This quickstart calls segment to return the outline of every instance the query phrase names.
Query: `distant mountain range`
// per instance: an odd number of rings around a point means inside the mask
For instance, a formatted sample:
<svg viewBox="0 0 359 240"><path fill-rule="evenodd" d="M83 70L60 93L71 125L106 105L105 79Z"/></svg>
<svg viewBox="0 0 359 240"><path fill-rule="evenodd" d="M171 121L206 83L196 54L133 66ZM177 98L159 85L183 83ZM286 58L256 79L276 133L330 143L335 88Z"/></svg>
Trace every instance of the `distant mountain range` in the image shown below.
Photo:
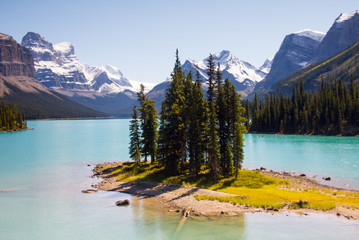
<svg viewBox="0 0 359 240"><path fill-rule="evenodd" d="M37 33L29 32L22 38L22 45L30 49L34 57L36 72L36 78L45 86L54 91L67 96L71 100L100 111L116 116L128 116L132 110L137 98L136 93L139 89L140 83L135 81L131 81L126 78L118 68L109 65L96 67L92 67L79 61L76 56L74 48L71 43L65 42L57 44L53 44ZM150 84L142 83L147 87L147 92L155 84Z"/></svg>
<svg viewBox="0 0 359 240"><path fill-rule="evenodd" d="M213 59L217 69L218 64L220 64L220 68L222 75L223 79L228 78L235 87L238 92L242 94L242 96L246 96L253 91L254 87L268 74L265 72L270 70L271 62L268 58L263 65L261 70L256 68L252 65L247 62L241 60L236 57L227 50L223 50L223 51L213 54ZM191 60L186 60L182 66L182 68L186 76L190 71L195 75L197 70L199 71L201 77L202 83L202 88L205 92L207 89L207 82L208 78L207 73L207 62L208 58L206 58L201 61ZM160 109L160 104L164 98L166 90L170 82L170 77L166 81L159 84L155 86L152 90L148 92L147 96L151 99L156 100L157 105L157 109Z"/></svg>
<svg viewBox="0 0 359 240"><path fill-rule="evenodd" d="M359 10L348 14L341 14L334 22L327 34L312 30L305 30L290 34L285 37L278 51L273 58L266 59L262 66L258 69L249 63L234 56L230 51L226 50L213 54L215 64L219 63L223 77L229 79L244 98L252 98L255 91L260 95L270 92L282 90L286 92L299 77L304 78L309 89L314 90L318 76L327 78L334 73L347 79L342 65L338 68L340 64L338 59L350 59L350 64L344 64L351 67L350 73L356 74L355 60L348 56L357 50L349 48L359 40ZM11 71L23 71L27 73L20 76L30 78L37 87L31 86L57 99L64 95L70 100L91 108L115 116L128 117L137 101L136 93L139 89L140 82L133 81L126 78L118 68L109 65L103 66L90 66L79 61L75 53L74 47L68 42L53 44L37 33L29 32L22 38L22 45L26 47L31 51L22 50L25 56L33 54L35 70L31 70L29 57L21 67L11 67ZM15 84L14 72L12 74L12 85L10 86L10 78L7 74L10 68L6 67L5 60L1 60L0 97L9 99L12 93L17 92L25 94L24 88L18 91L10 88L15 86L21 89L23 84L20 80ZM198 70L203 81L203 90L207 88L206 81L208 77L206 71L207 58L202 60L186 60L182 66L183 70L187 75L191 70L193 74ZM157 109L165 96L166 90L171 80L169 79L156 85L144 83L148 97L157 101ZM344 58L336 58L328 64L326 60L349 49ZM314 78L310 84L309 76ZM3 39L10 37L2 34ZM306 71L310 69L310 74Z"/></svg>
<svg viewBox="0 0 359 240"><path fill-rule="evenodd" d="M27 118L40 118L77 117L97 117L106 116L106 114L102 113L73 102L69 100L65 97L48 89L35 78L35 70L33 57L29 49L19 44L10 36L0 33L0 101L5 102L9 102L17 104L22 111L25 112Z"/></svg>

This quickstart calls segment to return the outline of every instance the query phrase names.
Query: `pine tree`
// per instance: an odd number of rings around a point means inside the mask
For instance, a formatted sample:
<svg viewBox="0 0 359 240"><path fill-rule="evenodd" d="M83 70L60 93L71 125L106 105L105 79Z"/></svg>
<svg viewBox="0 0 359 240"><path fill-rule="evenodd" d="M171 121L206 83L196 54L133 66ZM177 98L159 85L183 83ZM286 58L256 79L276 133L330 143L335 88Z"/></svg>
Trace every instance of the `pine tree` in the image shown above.
<svg viewBox="0 0 359 240"><path fill-rule="evenodd" d="M130 145L129 150L130 158L134 160L135 160L135 162L139 164L140 162L140 156L138 156L139 152L140 144L140 128L139 123L136 106L134 106L133 110L132 119L130 122L130 128L129 126L130 134Z"/></svg>
<svg viewBox="0 0 359 240"><path fill-rule="evenodd" d="M161 121L165 122L165 124L163 127L162 132L166 133L167 141L166 146L167 152L164 160L165 164L165 170L168 175L177 175L180 171L180 163L186 162L186 124L184 118L186 113L184 112L185 104L184 87L185 79L184 74L182 70L177 49L176 54L176 59L175 66L171 75L172 79L171 83L166 92L165 100L162 103L162 113L165 115Z"/></svg>
<svg viewBox="0 0 359 240"><path fill-rule="evenodd" d="M139 110L140 114L139 120L140 119L141 134L140 145L140 151L144 157L144 161L147 162L147 157L151 155L151 163L154 163L157 154L158 126L158 118L155 107L155 102L147 98L144 93L144 87L141 83L141 88L138 94L138 101L140 102L140 106Z"/></svg>
<svg viewBox="0 0 359 240"><path fill-rule="evenodd" d="M214 182L217 182L219 177L220 171L221 173L219 162L220 152L219 154L218 133L218 128L217 123L216 112L215 108L214 101L210 101L209 116L209 132L208 137L209 135L208 150L208 156L210 164Z"/></svg>
<svg viewBox="0 0 359 240"><path fill-rule="evenodd" d="M212 104L210 103L214 100L215 94L215 78L216 80L215 73L215 65L212 54L211 53L207 61L207 67L208 83L207 98L208 104Z"/></svg>
<svg viewBox="0 0 359 240"><path fill-rule="evenodd" d="M194 178L197 178L201 166L204 162L204 155L206 150L207 138L206 138L208 131L208 122L207 103L204 97L200 82L197 77L197 82L193 85L189 96L187 105L190 106L187 111L188 111L188 125L187 129L188 143L187 145L189 154L190 170Z"/></svg>

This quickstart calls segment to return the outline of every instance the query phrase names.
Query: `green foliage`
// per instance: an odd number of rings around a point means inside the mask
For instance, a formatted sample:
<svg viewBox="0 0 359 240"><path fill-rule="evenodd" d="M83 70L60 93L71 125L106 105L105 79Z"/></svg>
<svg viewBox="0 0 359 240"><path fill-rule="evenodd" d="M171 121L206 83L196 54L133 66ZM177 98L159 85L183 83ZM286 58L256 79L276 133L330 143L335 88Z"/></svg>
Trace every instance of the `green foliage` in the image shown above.
<svg viewBox="0 0 359 240"><path fill-rule="evenodd" d="M130 158L139 164L141 159L140 152L140 129L136 106L133 109L132 119L130 122L130 128L129 126L130 134L130 143L129 150Z"/></svg>
<svg viewBox="0 0 359 240"><path fill-rule="evenodd" d="M127 162L115 168L104 168L103 171L116 176L119 181L151 181L155 182L179 184L183 186L193 186L238 195L231 197L219 197L217 196L195 195L195 198L199 200L205 199L214 200L247 206L266 208L268 207L280 209L286 206L289 208L308 208L320 210L329 210L334 208L338 205L344 207L359 208L359 194L357 193L333 190L313 189L309 188L300 190L287 187L293 185L287 180L267 176L257 171L245 170L239 170L237 178L233 176L226 178L222 177L215 184L209 169L203 166L196 179L192 178L188 171L180 175L172 176L165 175L165 170L163 165L157 162L153 164L143 162L140 166L133 162ZM299 204L300 201L307 201L308 203Z"/></svg>
<svg viewBox="0 0 359 240"><path fill-rule="evenodd" d="M14 104L8 104L0 103L0 131L12 131L25 129L28 127L24 118L24 114L18 111L17 106Z"/></svg>
<svg viewBox="0 0 359 240"><path fill-rule="evenodd" d="M144 87L141 83L141 89L138 94L138 101L140 102L140 106L139 110L140 114L139 120L140 118L141 137L139 140L140 145L135 147L139 147L140 151L145 158L144 161L147 162L147 156L151 156L151 163L154 163L157 155L158 127L158 118L155 106L155 103L145 96L144 91ZM134 144L132 149L135 149ZM133 138L138 137L137 135Z"/></svg>
<svg viewBox="0 0 359 240"><path fill-rule="evenodd" d="M176 62L171 76L172 80L167 89L165 98L162 102L158 141L153 140L154 135L152 130L147 134L146 122L153 129L157 128L156 118L149 113L154 109L144 93L143 88L138 94L138 99L141 104L139 109L142 134L141 133L140 148L146 162L146 156L151 153L150 149L158 149L156 156L164 168L164 174L173 178L188 172L194 180L199 177L202 167L206 166L210 167L214 183L223 175L230 176L241 167L243 159L243 134L245 127L244 109L241 105L240 96L227 78L223 84L219 66L215 74L213 57L211 55L208 62L209 88L207 94L208 102L202 90L201 77L197 70L195 83L191 71L187 76L183 73L177 50L176 53ZM136 147L135 141L131 141L130 154L134 154ZM147 145L151 148L146 147L147 141L152 144Z"/></svg>
<svg viewBox="0 0 359 240"><path fill-rule="evenodd" d="M354 82L353 77L351 77L351 82L348 88L341 79L334 79L332 83L327 83L322 80L320 91L314 93L306 92L303 81L296 85L292 93L292 97L286 97L281 93L279 97L274 94L266 95L264 102L260 101L258 102L256 96L252 105L252 122L250 130L258 132L273 132L288 133L311 134L340 134L353 135L358 133L359 123L358 119L359 115L359 84Z"/></svg>

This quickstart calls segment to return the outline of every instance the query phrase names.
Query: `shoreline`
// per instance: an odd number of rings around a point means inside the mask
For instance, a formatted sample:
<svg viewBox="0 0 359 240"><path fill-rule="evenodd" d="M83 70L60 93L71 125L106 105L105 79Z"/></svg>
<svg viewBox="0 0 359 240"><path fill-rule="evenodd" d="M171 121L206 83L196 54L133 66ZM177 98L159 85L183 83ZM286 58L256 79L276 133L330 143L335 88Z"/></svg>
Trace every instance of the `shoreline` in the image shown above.
<svg viewBox="0 0 359 240"><path fill-rule="evenodd" d="M22 129L8 130L0 130L0 133L4 133L15 132L19 132L23 131L34 130L34 128L25 128L27 129Z"/></svg>
<svg viewBox="0 0 359 240"><path fill-rule="evenodd" d="M285 135L304 136L315 136L334 137L359 137L359 132L357 132L346 134L347 133L339 134L321 133L289 133L271 132L263 132L249 131L245 133L248 134L256 134L261 135L265 134L272 135Z"/></svg>
<svg viewBox="0 0 359 240"><path fill-rule="evenodd" d="M97 164L93 170L94 176L101 178L101 182L94 186L97 190L122 192L130 194L134 196L151 199L160 203L161 207L167 212L187 212L195 216L231 216L240 215L249 212L253 213L257 212L266 213L296 213L302 215L306 215L316 213L325 213L335 215L339 217L342 216L348 219L359 220L359 209L350 208L339 206L330 210L318 210L306 208L292 209L287 206L279 209L268 207L254 207L241 205L237 204L235 205L229 202L221 202L217 200L208 200L204 199L198 200L194 196L234 197L245 198L245 196L242 196L195 187L184 186L177 184L172 184L142 181L131 181L125 182L117 181L117 177L110 173L102 171L103 167L116 167L121 166L122 162L112 163ZM289 188L295 191L304 187L308 188L329 190L344 191L358 193L359 191L333 187L319 183L316 181L305 176L294 176L285 172L277 172L270 170L261 169L260 173L285 180L289 180L294 185Z"/></svg>

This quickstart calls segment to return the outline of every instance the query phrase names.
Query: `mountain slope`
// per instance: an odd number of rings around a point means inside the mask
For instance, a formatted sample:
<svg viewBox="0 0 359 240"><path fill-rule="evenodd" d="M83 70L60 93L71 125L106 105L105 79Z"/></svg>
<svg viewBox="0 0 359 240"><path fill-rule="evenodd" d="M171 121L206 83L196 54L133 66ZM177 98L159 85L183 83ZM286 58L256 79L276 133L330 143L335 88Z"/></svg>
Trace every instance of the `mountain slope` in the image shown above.
<svg viewBox="0 0 359 240"><path fill-rule="evenodd" d="M290 94L295 84L301 80L303 80L305 90L309 90L314 91L319 89L322 78L326 81L331 81L335 78L342 78L344 82L349 83L352 74L357 82L359 78L359 42L354 44L354 45L333 57L325 61L307 67L279 81L273 85L270 89L270 91L279 92L281 91L287 94Z"/></svg>
<svg viewBox="0 0 359 240"><path fill-rule="evenodd" d="M76 102L106 113L117 116L130 116L135 101L137 97L136 93L139 89L140 83L128 80L118 68L109 65L94 67L82 63L78 60L73 46L67 42L57 44L53 44L37 33L29 32L22 38L22 44L30 49L34 56L37 79L43 84L50 89L66 96L70 99ZM144 84L148 91L154 84Z"/></svg>
<svg viewBox="0 0 359 240"><path fill-rule="evenodd" d="M256 86L254 91L258 93L262 93L267 91L273 83L306 66L309 61L313 58L315 51L319 44L322 40L325 34L323 33L311 30L304 30L299 32L287 35L284 39L278 51L274 57L273 60L270 71L263 81L262 81Z"/></svg>
<svg viewBox="0 0 359 240"><path fill-rule="evenodd" d="M99 112L70 101L64 97L51 91L48 89L35 79L35 73L33 57L30 51L16 42L12 37L5 34L0 33L0 101L14 103L19 105L19 109L25 111L28 118L71 117L94 117L105 116L105 114Z"/></svg>
<svg viewBox="0 0 359 240"><path fill-rule="evenodd" d="M310 62L311 64L323 61L341 52L352 45L359 40L359 11L355 11L348 14L342 14L336 19L324 38L316 50L315 54L313 58Z"/></svg>

